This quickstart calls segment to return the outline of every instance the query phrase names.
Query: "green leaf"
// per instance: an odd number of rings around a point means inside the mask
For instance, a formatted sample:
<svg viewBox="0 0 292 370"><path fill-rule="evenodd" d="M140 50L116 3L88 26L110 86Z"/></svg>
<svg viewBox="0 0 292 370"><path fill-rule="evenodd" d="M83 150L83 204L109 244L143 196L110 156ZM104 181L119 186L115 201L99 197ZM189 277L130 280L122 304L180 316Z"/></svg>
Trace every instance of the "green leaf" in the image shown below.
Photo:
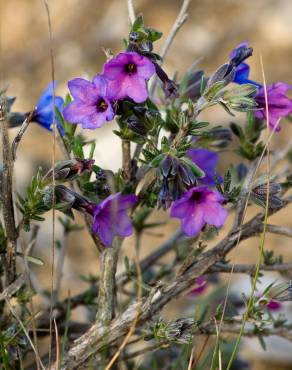
<svg viewBox="0 0 292 370"><path fill-rule="evenodd" d="M230 170L229 170L225 173L224 178L224 190L225 192L229 192L230 190L231 183L232 179Z"/></svg>
<svg viewBox="0 0 292 370"><path fill-rule="evenodd" d="M142 14L141 16L140 14L135 20L132 26L132 31L137 32L142 28L143 28L144 23L143 18Z"/></svg>
<svg viewBox="0 0 292 370"><path fill-rule="evenodd" d="M146 30L148 34L148 39L153 42L157 41L158 40L162 37L163 33L152 28L146 28Z"/></svg>
<svg viewBox="0 0 292 370"><path fill-rule="evenodd" d="M92 159L94 155L95 147L96 149L96 143L97 142L93 141L90 148L89 158Z"/></svg>
<svg viewBox="0 0 292 370"><path fill-rule="evenodd" d="M263 350L266 351L267 348L264 340L263 336L259 335L258 338L260 344Z"/></svg>
<svg viewBox="0 0 292 370"><path fill-rule="evenodd" d="M81 136L79 135L74 138L73 147L73 152L75 156L79 158L84 159L83 144L83 140Z"/></svg>
<svg viewBox="0 0 292 370"><path fill-rule="evenodd" d="M166 155L162 153L158 155L153 159L152 160L149 164L149 166L153 167L157 167L164 158L165 156Z"/></svg>
<svg viewBox="0 0 292 370"><path fill-rule="evenodd" d="M188 166L189 166L192 171L197 178L201 178L205 177L205 172L200 168L190 159L186 157L182 157L181 160L183 162Z"/></svg>
<svg viewBox="0 0 292 370"><path fill-rule="evenodd" d="M224 91L223 97L226 101L227 100L245 97L255 97L256 93L257 95L258 87L252 84L244 84L236 87L235 88Z"/></svg>
<svg viewBox="0 0 292 370"><path fill-rule="evenodd" d="M25 256L25 257L27 261L32 263L36 265L43 266L45 264L43 260L37 257L33 256Z"/></svg>
<svg viewBox="0 0 292 370"><path fill-rule="evenodd" d="M201 95L204 95L206 88L208 80L208 78L204 75L202 75L200 87L200 91Z"/></svg>
<svg viewBox="0 0 292 370"><path fill-rule="evenodd" d="M225 81L218 81L212 85L204 94L204 97L209 101L214 101L215 98L218 94L225 86Z"/></svg>

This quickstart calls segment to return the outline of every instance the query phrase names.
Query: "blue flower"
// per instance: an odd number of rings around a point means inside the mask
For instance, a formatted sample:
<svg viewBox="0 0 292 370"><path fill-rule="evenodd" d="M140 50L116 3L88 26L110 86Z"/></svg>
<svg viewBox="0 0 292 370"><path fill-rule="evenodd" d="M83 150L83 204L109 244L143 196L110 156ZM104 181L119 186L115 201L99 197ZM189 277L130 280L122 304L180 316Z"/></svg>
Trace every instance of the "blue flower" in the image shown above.
<svg viewBox="0 0 292 370"><path fill-rule="evenodd" d="M252 49L248 47L248 43L247 42L243 42L237 46L230 54L230 58L233 63L234 63L236 67L236 71L235 76L233 82L237 83L238 84L253 84L259 87L261 87L261 85L254 81L249 79L250 67L247 63L243 62L242 58L246 59L246 56L252 56L245 51ZM238 60L239 61L241 62L237 64Z"/></svg>
<svg viewBox="0 0 292 370"><path fill-rule="evenodd" d="M200 168L205 172L205 176L199 179L199 182L204 185L213 186L215 185L215 175L220 183L223 181L220 175L216 173L216 168L219 158L218 153L202 148L197 148L195 149L189 149L187 152L187 156Z"/></svg>
<svg viewBox="0 0 292 370"><path fill-rule="evenodd" d="M58 96L54 96L54 90L53 92L55 82L51 82L41 96L38 101L36 105L36 109L33 115L32 121L39 123L43 127L52 132L52 126L54 117L53 104L57 107L60 112L62 112L63 108L64 101L62 97ZM56 114L55 117L58 126L62 133L64 132L62 125Z"/></svg>

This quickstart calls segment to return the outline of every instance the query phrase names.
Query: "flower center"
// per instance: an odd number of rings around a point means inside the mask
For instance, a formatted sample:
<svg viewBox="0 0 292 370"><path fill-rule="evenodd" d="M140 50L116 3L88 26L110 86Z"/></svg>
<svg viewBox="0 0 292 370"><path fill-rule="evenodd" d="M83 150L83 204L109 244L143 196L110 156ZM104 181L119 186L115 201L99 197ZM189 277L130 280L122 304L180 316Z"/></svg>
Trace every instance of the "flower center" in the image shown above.
<svg viewBox="0 0 292 370"><path fill-rule="evenodd" d="M199 202L203 200L204 196L204 194L200 192L194 192L191 197L191 200L197 202Z"/></svg>
<svg viewBox="0 0 292 370"><path fill-rule="evenodd" d="M137 72L137 67L136 65L132 63L129 63L125 65L125 70L127 74L133 74Z"/></svg>
<svg viewBox="0 0 292 370"><path fill-rule="evenodd" d="M96 105L98 112L105 112L108 108L108 103L102 98L101 98L97 101Z"/></svg>

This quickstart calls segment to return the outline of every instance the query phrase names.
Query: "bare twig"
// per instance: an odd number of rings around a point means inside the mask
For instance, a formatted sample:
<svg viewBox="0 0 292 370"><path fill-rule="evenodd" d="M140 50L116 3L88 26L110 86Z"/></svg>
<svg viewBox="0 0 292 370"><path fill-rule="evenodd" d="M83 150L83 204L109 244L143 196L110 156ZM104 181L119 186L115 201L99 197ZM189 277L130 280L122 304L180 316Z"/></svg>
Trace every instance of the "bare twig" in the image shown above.
<svg viewBox="0 0 292 370"><path fill-rule="evenodd" d="M288 237L292 237L292 228L287 227L283 226L267 224L266 227L266 231L270 233L286 236ZM262 226L259 227L262 229Z"/></svg>
<svg viewBox="0 0 292 370"><path fill-rule="evenodd" d="M34 113L34 109L33 111L31 111L22 124L20 129L14 139L12 143L12 157L15 162L16 158L16 154L18 146L32 119Z"/></svg>
<svg viewBox="0 0 292 370"><path fill-rule="evenodd" d="M271 336L275 335L286 339L292 342L292 336L291 325L287 325L276 328L271 327L267 328L257 328L256 332L254 326L250 325L250 326L244 328L243 335L249 337L255 337L259 335L264 336ZM224 334L237 334L240 329L240 325L233 323L223 323L221 329ZM216 334L216 329L214 324L210 324L202 325L199 327L201 334L214 335Z"/></svg>
<svg viewBox="0 0 292 370"><path fill-rule="evenodd" d="M253 276L255 273L256 269L256 265L254 264L237 264L233 266L234 265L221 263L217 263L212 267L211 271L215 272L219 272L230 273L232 270L232 266L233 268L233 272L236 273L245 273L249 274ZM265 271L282 272L292 271L292 262L288 263L284 263L271 265L261 265L260 268L261 271Z"/></svg>
<svg viewBox="0 0 292 370"><path fill-rule="evenodd" d="M0 105L0 119L1 129L2 147L3 169L1 180L1 195L3 206L3 216L7 239L7 248L5 272L5 285L7 286L14 281L16 274L16 256L17 240L18 234L15 225L15 221L13 197L13 163L8 132L8 123L6 117L6 108L3 102Z"/></svg>
<svg viewBox="0 0 292 370"><path fill-rule="evenodd" d="M133 24L134 23L136 18L135 13L133 2L133 0L127 0L128 11L129 19L132 26Z"/></svg>
<svg viewBox="0 0 292 370"><path fill-rule="evenodd" d="M160 55L162 59L161 64L163 64L163 63L172 43L173 43L175 37L178 32L187 19L188 15L187 12L190 2L190 0L183 0L181 8L177 17L165 42L160 51ZM150 91L150 95L153 96L155 92L157 85L157 77L155 77L152 84Z"/></svg>
<svg viewBox="0 0 292 370"><path fill-rule="evenodd" d="M162 59L163 60L164 60L175 37L177 33L180 29L187 19L188 15L187 12L190 2L190 0L183 0L183 2L179 13L171 30L162 48L161 47L160 55Z"/></svg>
<svg viewBox="0 0 292 370"><path fill-rule="evenodd" d="M11 283L10 285L6 287L0 295L0 301L7 300L5 299L10 299L23 285L25 281L24 274L20 274L18 278Z"/></svg>

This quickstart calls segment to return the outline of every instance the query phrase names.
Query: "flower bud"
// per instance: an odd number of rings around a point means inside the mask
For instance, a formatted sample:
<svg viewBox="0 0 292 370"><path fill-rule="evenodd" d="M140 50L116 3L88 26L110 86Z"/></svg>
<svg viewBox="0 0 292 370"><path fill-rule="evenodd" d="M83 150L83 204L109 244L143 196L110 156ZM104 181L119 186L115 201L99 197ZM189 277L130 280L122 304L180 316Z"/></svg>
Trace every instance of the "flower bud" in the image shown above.
<svg viewBox="0 0 292 370"><path fill-rule="evenodd" d="M172 195L169 188L168 181L165 179L163 179L162 185L161 189L159 193L157 207L158 205L158 209L163 208L161 209L166 210L171 206L173 199Z"/></svg>
<svg viewBox="0 0 292 370"><path fill-rule="evenodd" d="M163 84L163 90L165 94L166 98L175 98L179 96L178 91L178 86L174 81L170 80L168 76L165 72L161 67L160 65L155 62L152 64L154 64L156 72L157 75Z"/></svg>
<svg viewBox="0 0 292 370"><path fill-rule="evenodd" d="M80 211L84 211L88 212L91 203L84 197L63 185L57 185L55 186L55 190L56 204L57 208L60 208L58 204L62 205L62 208L73 208Z"/></svg>
<svg viewBox="0 0 292 370"><path fill-rule="evenodd" d="M230 63L235 67L236 67L240 64L245 60L251 56L252 56L253 52L253 48L246 46L248 45L244 43L235 49L232 54L231 57Z"/></svg>
<svg viewBox="0 0 292 370"><path fill-rule="evenodd" d="M171 321L166 322L161 318L151 326L151 330L153 331L153 335L156 339L161 340L167 340L173 342L184 344L189 343L191 340L194 329L195 321L190 318L181 318Z"/></svg>
<svg viewBox="0 0 292 370"><path fill-rule="evenodd" d="M86 172L90 172L94 163L94 159L83 159L75 158L75 159L59 161L55 166L54 171L51 169L49 171L44 177L44 179L51 180L53 176L53 172L54 172L55 180L60 181L69 181L73 180L79 176L82 176Z"/></svg>
<svg viewBox="0 0 292 370"><path fill-rule="evenodd" d="M268 184L266 183L261 183L253 188L251 193L251 197L254 202L260 206L264 208L266 207L268 188ZM274 209L280 207L283 203L282 199L279 196L279 195L281 191L281 185L274 182L270 182L269 185L269 195L268 204L270 209Z"/></svg>
<svg viewBox="0 0 292 370"><path fill-rule="evenodd" d="M139 135L144 137L145 136L147 135L148 130L145 124L136 117L136 116L133 115L127 118L127 126L134 132Z"/></svg>
<svg viewBox="0 0 292 370"><path fill-rule="evenodd" d="M27 118L27 114L23 113L15 112L13 113L9 113L8 115L8 119L9 127L11 128L16 127L22 125L22 124L25 120Z"/></svg>

